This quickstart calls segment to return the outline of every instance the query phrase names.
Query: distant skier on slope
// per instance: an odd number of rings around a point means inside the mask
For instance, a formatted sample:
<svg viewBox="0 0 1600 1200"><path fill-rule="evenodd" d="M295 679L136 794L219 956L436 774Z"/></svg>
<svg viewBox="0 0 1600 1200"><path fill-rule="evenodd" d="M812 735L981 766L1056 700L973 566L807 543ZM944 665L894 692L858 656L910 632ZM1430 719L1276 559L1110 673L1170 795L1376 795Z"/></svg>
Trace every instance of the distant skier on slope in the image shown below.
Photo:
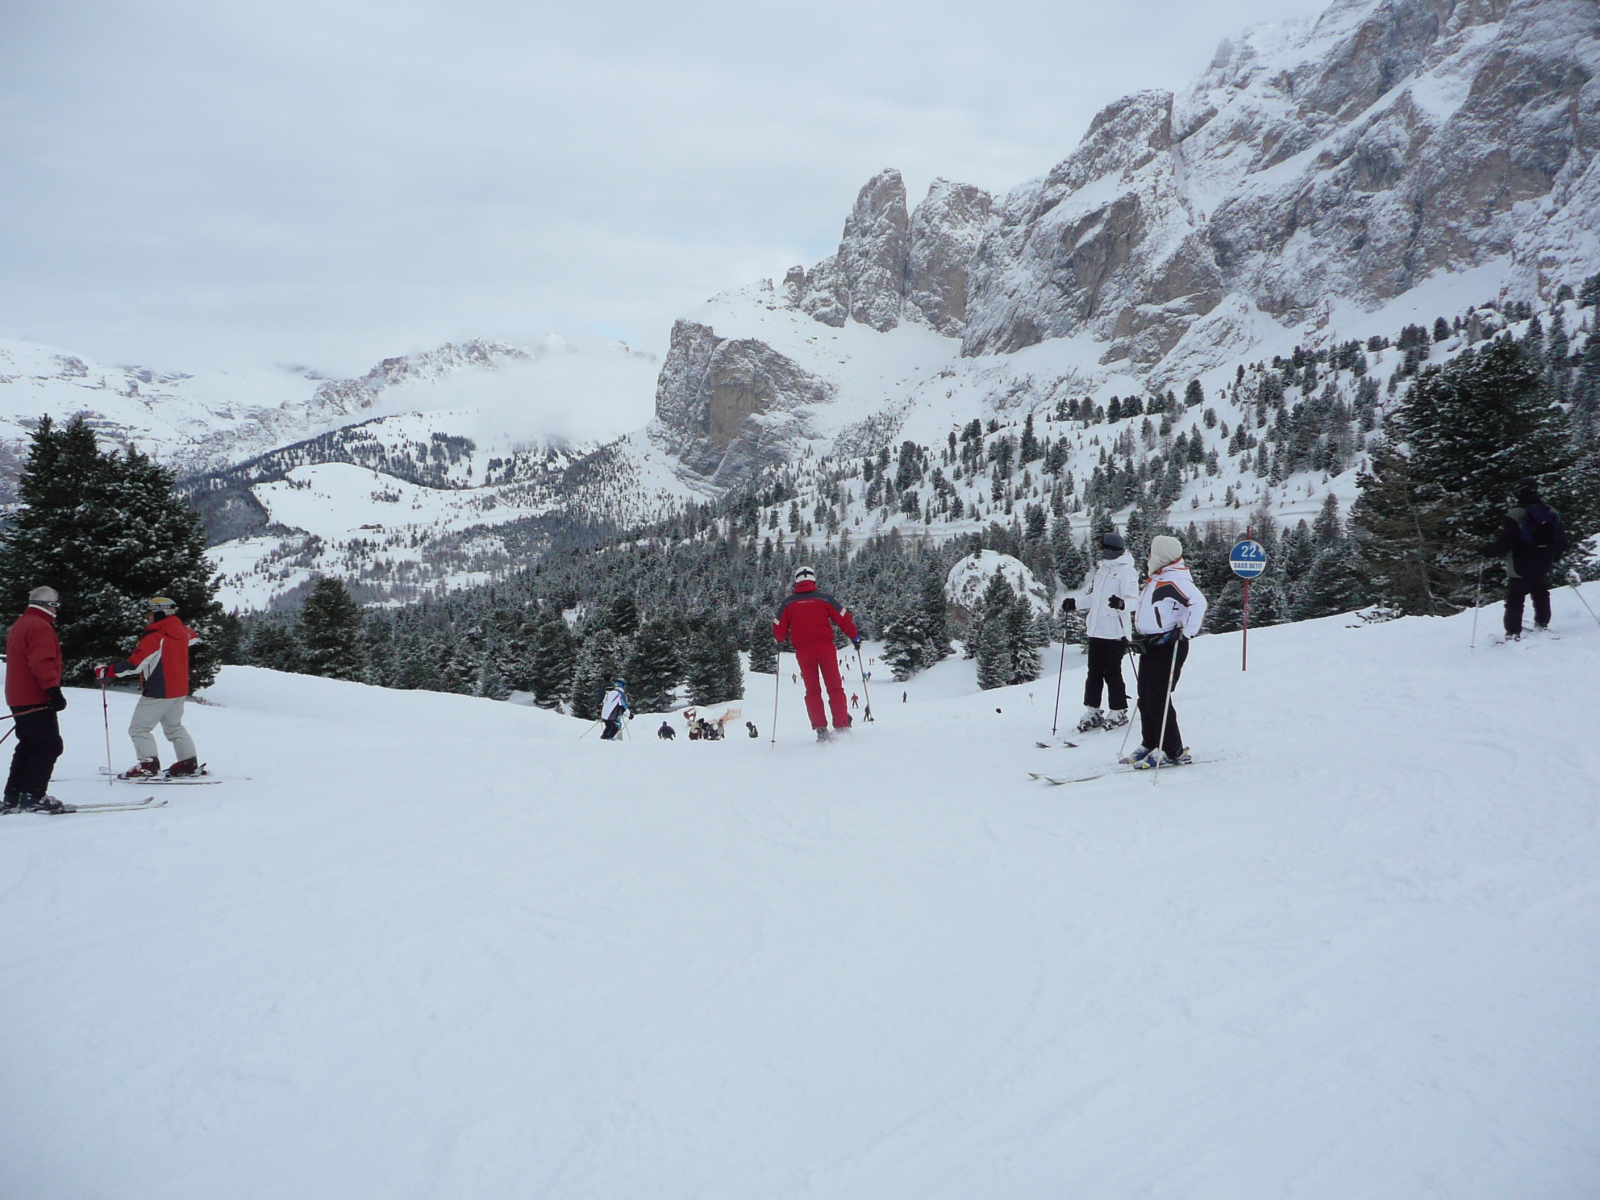
<svg viewBox="0 0 1600 1200"><path fill-rule="evenodd" d="M620 678L614 680L612 689L607 692L602 701L601 718L604 724L601 740L615 740L625 718L630 719L632 714L625 692L626 682Z"/></svg>
<svg viewBox="0 0 1600 1200"><path fill-rule="evenodd" d="M676 735L674 730L665 719L657 732L658 738L662 740L674 740Z"/></svg>
<svg viewBox="0 0 1600 1200"><path fill-rule="evenodd" d="M94 677L105 680L125 675L139 675L142 694L127 730L140 761L119 776L127 780L154 776L162 774L153 730L159 723L177 758L165 774L170 777L190 776L203 773L193 740L182 723L189 686L189 650L200 638L178 619L176 602L162 595L145 601L146 629L127 660L95 668Z"/></svg>
<svg viewBox="0 0 1600 1200"><path fill-rule="evenodd" d="M30 591L26 608L9 629L6 646L6 702L13 715L17 741L0 808L0 812L63 812L66 806L47 792L55 764L64 748L56 715L68 705L61 688L62 653L54 625L60 596L53 588L43 585Z"/></svg>
<svg viewBox="0 0 1600 1200"><path fill-rule="evenodd" d="M830 596L817 590L815 569L803 565L794 573L794 590L781 608L773 626L775 641L791 641L805 684L805 703L810 721L820 743L831 739L822 695L822 684L826 685L835 730L850 728L851 720L839 670L832 629L836 625L859 650L861 637L850 614Z"/></svg>
<svg viewBox="0 0 1600 1200"><path fill-rule="evenodd" d="M1096 728L1116 729L1128 724L1128 697L1122 673L1122 662L1131 632L1129 606L1139 599L1137 571L1122 535L1110 530L1101 538L1101 558L1090 586L1090 605L1087 613L1088 657L1084 696L1085 711L1076 728L1080 734ZM1103 686L1109 693L1110 717L1101 710Z"/></svg>
<svg viewBox="0 0 1600 1200"><path fill-rule="evenodd" d="M1192 762L1179 732L1177 713L1169 702L1188 654L1188 639L1200 633L1208 604L1183 561L1183 544L1176 537L1160 535L1152 539L1148 560L1150 575L1141 592L1134 618L1135 631L1144 651L1138 674L1138 695L1141 723L1141 746L1123 761L1141 769Z"/></svg>
<svg viewBox="0 0 1600 1200"><path fill-rule="evenodd" d="M1496 540L1484 547L1483 554L1489 557L1506 556L1507 588L1504 615L1504 628L1508 640L1521 639L1525 599L1531 597L1536 632L1545 632L1552 617L1547 577L1556 560L1568 549L1568 540L1556 511L1541 501L1536 479L1526 478L1517 483L1517 505L1508 510Z"/></svg>

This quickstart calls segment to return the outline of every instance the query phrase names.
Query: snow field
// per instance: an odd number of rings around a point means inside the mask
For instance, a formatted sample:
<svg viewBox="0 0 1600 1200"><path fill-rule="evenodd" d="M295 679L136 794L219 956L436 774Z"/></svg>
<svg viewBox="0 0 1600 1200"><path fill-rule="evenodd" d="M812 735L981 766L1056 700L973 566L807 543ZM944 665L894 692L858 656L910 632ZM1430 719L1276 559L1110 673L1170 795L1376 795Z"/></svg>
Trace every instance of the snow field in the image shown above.
<svg viewBox="0 0 1600 1200"><path fill-rule="evenodd" d="M579 722L513 705L230 668L188 719L204 757L234 779L219 788L175 790L159 812L0 819L0 994L7 996L0 1195L62 1197L1035 1197L1588 1197L1600 1187L1600 1004L1593 987L1600 934L1600 749L1593 736L1600 632L1568 588L1554 595L1559 640L1484 646L1498 612L1484 610L1478 651L1467 652L1471 615L1349 629L1347 617L1253 631L1249 673L1242 673L1237 634L1199 638L1175 697L1188 741L1216 764L1056 788L1028 781L1026 770L1085 773L1110 761L1121 731L1044 751L1056 679L978 694L969 662L948 661L908 683L870 682L876 723L816 747L783 658L778 745L769 746L772 677L752 675L743 710L764 736L694 744L654 739L660 716L635 721L632 742L604 745ZM90 802L113 790L90 779L105 750L96 694L71 691L57 796ZM1080 711L1082 657L1069 650L1061 711L1065 731ZM118 766L133 698L117 695L111 717Z"/></svg>

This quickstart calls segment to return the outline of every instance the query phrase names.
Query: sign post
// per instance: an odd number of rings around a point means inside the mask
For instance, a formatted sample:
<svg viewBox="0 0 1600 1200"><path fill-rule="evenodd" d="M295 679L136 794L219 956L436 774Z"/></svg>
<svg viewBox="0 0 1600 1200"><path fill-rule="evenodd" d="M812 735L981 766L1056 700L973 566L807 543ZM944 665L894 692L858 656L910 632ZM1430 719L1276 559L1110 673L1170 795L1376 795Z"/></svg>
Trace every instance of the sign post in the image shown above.
<svg viewBox="0 0 1600 1200"><path fill-rule="evenodd" d="M1242 625L1242 646L1241 671L1247 670L1248 611L1249 607L1250 581L1261 574L1267 566L1267 556L1264 548L1257 542L1247 537L1234 545L1230 551L1229 564L1234 573L1243 580Z"/></svg>

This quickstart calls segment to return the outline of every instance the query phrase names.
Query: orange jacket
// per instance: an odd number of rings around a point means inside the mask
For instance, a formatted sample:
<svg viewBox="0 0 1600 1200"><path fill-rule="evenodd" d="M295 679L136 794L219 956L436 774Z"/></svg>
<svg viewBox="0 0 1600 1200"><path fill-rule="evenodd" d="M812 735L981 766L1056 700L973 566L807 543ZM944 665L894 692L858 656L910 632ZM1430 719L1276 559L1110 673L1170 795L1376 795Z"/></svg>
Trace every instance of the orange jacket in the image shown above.
<svg viewBox="0 0 1600 1200"><path fill-rule="evenodd" d="M62 678L62 655L54 624L54 615L39 607L30 605L9 628L6 650L6 703L13 707L31 707L48 703L46 689L60 687Z"/></svg>

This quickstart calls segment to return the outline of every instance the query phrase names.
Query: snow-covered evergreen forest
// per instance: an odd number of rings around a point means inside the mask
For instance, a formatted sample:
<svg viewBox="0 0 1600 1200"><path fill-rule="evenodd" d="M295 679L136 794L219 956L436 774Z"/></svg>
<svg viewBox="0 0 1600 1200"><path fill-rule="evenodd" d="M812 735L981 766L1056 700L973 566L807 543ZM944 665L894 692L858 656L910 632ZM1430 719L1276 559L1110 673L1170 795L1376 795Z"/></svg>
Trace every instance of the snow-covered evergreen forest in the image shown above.
<svg viewBox="0 0 1600 1200"><path fill-rule="evenodd" d="M1227 549L1247 532L1268 549L1269 571L1252 584L1250 622L1258 627L1369 608L1368 618L1401 613L1447 614L1469 603L1478 584L1476 544L1489 539L1518 477L1537 476L1574 537L1568 569L1597 574L1593 535L1600 527L1600 339L1592 336L1600 276L1592 276L1548 308L1492 303L1369 339L1237 366L1231 382L1209 396L1197 379L1183 389L1096 401L1073 397L953 426L942 443L898 442L855 456L814 458L767 471L751 486L706 503L684 502L670 517L628 530L567 529L526 568L487 584L400 605L371 607L347 633L360 652L339 668L340 678L501 698L525 691L540 705L588 714L610 674L625 670L657 699L682 686L685 698L703 704L739 694L735 650L767 660L770 617L796 564L810 563L871 636L883 639L900 678L948 655L954 633L990 687L1037 677L1038 648L1053 640L1082 641L1075 618L1032 614L1010 588L992 590L979 610L950 617L943 584L955 563L984 549L1017 558L1058 602L1083 586L1100 533L1116 527L1141 561L1150 536L1177 534L1198 582L1213 599L1207 628L1227 632L1241 625L1242 586L1227 567ZM326 674L299 652L304 621L292 604L248 619L240 661ZM1481 581L1494 589L1498 566Z"/></svg>

